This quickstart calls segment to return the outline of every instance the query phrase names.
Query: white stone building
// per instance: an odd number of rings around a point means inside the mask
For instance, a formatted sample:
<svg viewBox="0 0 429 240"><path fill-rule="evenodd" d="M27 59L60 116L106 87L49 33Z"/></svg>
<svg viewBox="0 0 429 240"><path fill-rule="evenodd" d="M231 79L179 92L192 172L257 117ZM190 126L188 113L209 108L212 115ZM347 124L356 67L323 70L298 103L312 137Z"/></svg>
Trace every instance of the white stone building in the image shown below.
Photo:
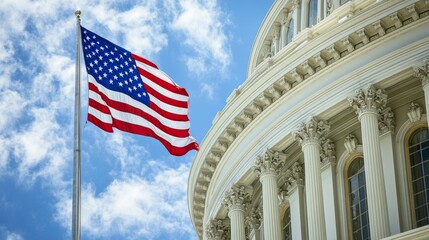
<svg viewBox="0 0 429 240"><path fill-rule="evenodd" d="M191 218L200 239L267 240L292 239L429 239L429 132L428 128L429 104L429 0L276 0L263 21L252 47L246 81L231 94L224 109L217 115L198 152L191 169L188 190L188 200Z"/></svg>

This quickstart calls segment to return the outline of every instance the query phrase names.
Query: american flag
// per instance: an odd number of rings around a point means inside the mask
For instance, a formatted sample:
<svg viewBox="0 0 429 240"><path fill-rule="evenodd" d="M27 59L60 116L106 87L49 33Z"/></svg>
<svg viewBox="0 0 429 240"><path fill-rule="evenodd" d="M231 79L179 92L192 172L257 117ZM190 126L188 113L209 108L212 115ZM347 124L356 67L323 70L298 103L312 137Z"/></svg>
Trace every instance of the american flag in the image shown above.
<svg viewBox="0 0 429 240"><path fill-rule="evenodd" d="M113 132L113 128L132 133L153 137L160 141L172 155L181 156L193 149L198 150L198 145L195 139L189 134L190 124L188 116L188 104L189 96L185 89L178 86L168 75L163 72L153 63L118 46L81 26L82 43L85 63L88 74L89 97L88 120L100 128L108 132Z"/></svg>

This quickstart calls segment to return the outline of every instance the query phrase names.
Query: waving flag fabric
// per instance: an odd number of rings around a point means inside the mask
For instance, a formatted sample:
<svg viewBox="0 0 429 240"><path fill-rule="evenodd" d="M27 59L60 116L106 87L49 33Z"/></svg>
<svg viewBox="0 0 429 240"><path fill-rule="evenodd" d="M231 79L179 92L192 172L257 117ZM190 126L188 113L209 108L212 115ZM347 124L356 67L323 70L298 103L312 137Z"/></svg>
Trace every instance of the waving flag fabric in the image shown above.
<svg viewBox="0 0 429 240"><path fill-rule="evenodd" d="M188 116L188 106L189 96L185 89L180 87L153 63L122 48L81 26L82 43L85 63L88 74L89 97L88 120L100 128L108 132L113 132L113 128L132 133L153 137L160 141L172 155L181 156L193 149L198 150L198 145L195 139L189 135L190 123Z"/></svg>

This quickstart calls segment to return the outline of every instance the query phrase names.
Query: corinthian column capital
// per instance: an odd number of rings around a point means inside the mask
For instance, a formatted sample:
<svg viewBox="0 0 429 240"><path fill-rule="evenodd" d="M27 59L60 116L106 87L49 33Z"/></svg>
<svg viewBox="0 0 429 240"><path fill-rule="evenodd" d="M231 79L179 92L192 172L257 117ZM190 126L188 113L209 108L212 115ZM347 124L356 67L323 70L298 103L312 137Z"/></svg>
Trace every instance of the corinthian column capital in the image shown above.
<svg viewBox="0 0 429 240"><path fill-rule="evenodd" d="M273 174L278 175L281 168L284 164L285 160L283 156L281 156L279 152L266 149L264 153L256 158L256 160L255 164L252 168L254 172L256 172L259 176L267 174Z"/></svg>
<svg viewBox="0 0 429 240"><path fill-rule="evenodd" d="M210 222L207 226L206 230L206 234L208 238L208 239L213 240L223 239L227 239L229 231L228 227L225 225L222 219L214 219L210 221Z"/></svg>
<svg viewBox="0 0 429 240"><path fill-rule="evenodd" d="M325 121L319 120L317 118L313 117L306 123L301 123L299 126L297 131L293 133L295 138L299 143L299 144L303 146L309 143L313 143L320 144L320 138L324 136L329 132L330 128L329 124Z"/></svg>
<svg viewBox="0 0 429 240"><path fill-rule="evenodd" d="M321 143L321 151L320 155L322 164L324 165L330 163L336 164L335 163L336 159L335 154L335 146L334 142L330 139L322 138Z"/></svg>
<svg viewBox="0 0 429 240"><path fill-rule="evenodd" d="M235 185L229 190L225 193L225 197L223 203L230 211L233 210L241 210L243 211L250 200L250 196L249 195L246 191L246 187L242 185Z"/></svg>
<svg viewBox="0 0 429 240"><path fill-rule="evenodd" d="M385 109L380 113L379 118L379 130L381 134L383 134L390 131L390 132L394 132L395 128L394 114L390 107Z"/></svg>
<svg viewBox="0 0 429 240"><path fill-rule="evenodd" d="M377 113L381 110L386 106L387 99L387 95L383 91L382 89L377 89L372 85L365 91L361 89L357 90L354 97L349 97L348 99L350 106L354 108L359 116L363 115L362 114L370 112Z"/></svg>
<svg viewBox="0 0 429 240"><path fill-rule="evenodd" d="M413 69L414 71L414 76L418 77L421 81L423 86L427 85L429 82L429 59L425 59L424 63L422 65L414 67Z"/></svg>

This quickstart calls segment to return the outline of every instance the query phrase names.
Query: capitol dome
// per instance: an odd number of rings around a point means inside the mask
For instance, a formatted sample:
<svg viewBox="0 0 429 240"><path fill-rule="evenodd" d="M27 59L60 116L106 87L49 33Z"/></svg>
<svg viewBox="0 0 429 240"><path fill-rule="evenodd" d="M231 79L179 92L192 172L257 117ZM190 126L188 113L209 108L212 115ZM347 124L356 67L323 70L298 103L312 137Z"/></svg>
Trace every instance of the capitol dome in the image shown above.
<svg viewBox="0 0 429 240"><path fill-rule="evenodd" d="M428 128L429 106L429 0L275 0L257 33L250 56L246 80L231 93L223 110L218 114L203 141L191 167L188 188L188 201L192 222L200 239L267 240L294 239L429 239L429 132Z"/></svg>

